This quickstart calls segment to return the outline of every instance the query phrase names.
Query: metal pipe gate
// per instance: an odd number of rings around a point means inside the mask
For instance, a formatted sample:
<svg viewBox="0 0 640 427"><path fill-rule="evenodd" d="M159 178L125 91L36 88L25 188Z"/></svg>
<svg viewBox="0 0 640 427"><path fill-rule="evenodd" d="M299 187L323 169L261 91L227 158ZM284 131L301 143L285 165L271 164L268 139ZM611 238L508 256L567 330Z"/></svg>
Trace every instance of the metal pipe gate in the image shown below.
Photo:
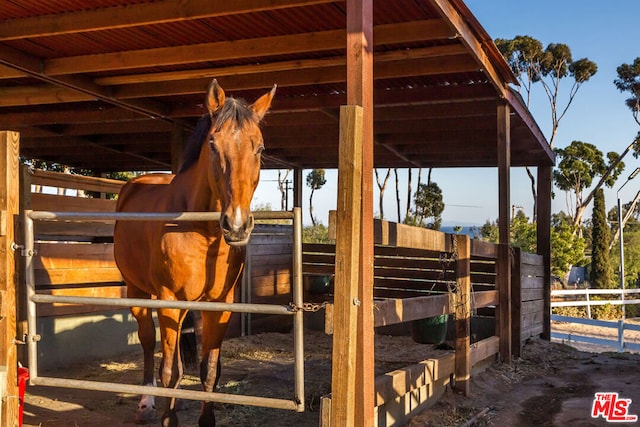
<svg viewBox="0 0 640 427"><path fill-rule="evenodd" d="M302 243L302 221L300 208L294 208L292 212L285 211L277 212L258 211L254 213L255 219L284 219L293 221L293 306L263 304L171 301L142 299L59 296L36 294L33 258L35 254L34 221L70 221L74 222L119 220L124 221L214 221L220 219L220 212L144 213L103 213L57 212L25 210L23 215L25 244L23 251L25 262L25 280L27 301L28 341L29 385L50 386L122 393L147 394L157 396L284 409L304 412L304 353L303 330ZM196 310L289 315L294 317L294 369L295 395L293 399L286 399L236 395L214 392L208 392L92 381L38 376L37 344L40 338L37 333L36 303L63 303L104 305L124 307L136 306L154 308L163 307Z"/></svg>

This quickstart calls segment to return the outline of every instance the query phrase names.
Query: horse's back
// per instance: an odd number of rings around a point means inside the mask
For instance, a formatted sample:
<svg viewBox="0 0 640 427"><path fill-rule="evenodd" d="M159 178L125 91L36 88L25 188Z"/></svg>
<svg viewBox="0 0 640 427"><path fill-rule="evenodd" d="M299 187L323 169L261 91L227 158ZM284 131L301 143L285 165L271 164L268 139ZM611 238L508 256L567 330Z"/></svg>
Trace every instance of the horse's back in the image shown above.
<svg viewBox="0 0 640 427"><path fill-rule="evenodd" d="M125 184L119 193L116 210L119 212L162 212L167 195L168 186L174 178L174 175L168 174L146 174L132 179Z"/></svg>

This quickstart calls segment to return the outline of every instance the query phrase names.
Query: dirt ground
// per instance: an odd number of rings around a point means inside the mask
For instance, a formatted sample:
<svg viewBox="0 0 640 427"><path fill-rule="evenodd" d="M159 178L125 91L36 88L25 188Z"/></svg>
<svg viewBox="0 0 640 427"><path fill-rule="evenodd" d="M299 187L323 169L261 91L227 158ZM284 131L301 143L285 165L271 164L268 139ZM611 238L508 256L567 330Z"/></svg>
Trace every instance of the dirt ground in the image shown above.
<svg viewBox="0 0 640 427"><path fill-rule="evenodd" d="M595 392L618 392L620 398L631 399L629 414L640 415L640 355L627 353L588 353L560 343L533 340L525 346L522 357L511 364L496 364L472 379L471 396L462 396L449 389L435 405L412 419L409 426L601 426L609 424L602 418L593 419L590 415ZM293 398L293 375L290 334L269 333L225 341L223 348L223 368L220 386L222 392ZM138 396L131 395L30 386L25 397L24 412L24 427L133 426ZM305 335L305 413L234 405L217 404L218 426L241 427L272 425L283 426L317 426L319 421L319 399L330 391L331 370L331 338L320 332L307 331ZM142 378L140 354L126 355L116 361L96 361L83 366L40 375L138 384ZM388 337L379 334L376 338L376 375L437 355L445 350L434 350L433 345L416 344L408 337ZM181 426L196 426L200 403L187 400L179 416ZM199 389L199 383L194 375L190 374L183 381L183 388Z"/></svg>

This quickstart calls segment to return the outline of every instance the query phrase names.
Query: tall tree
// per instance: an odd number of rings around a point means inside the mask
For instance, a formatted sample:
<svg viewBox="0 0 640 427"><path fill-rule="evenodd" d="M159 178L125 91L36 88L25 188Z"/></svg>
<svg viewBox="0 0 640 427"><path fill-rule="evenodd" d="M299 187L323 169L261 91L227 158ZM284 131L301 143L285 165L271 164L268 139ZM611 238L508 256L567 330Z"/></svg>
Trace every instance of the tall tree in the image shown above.
<svg viewBox="0 0 640 427"><path fill-rule="evenodd" d="M617 68L618 77L614 81L614 85L622 92L627 92L631 96L624 101L631 111L634 119L639 126L640 124L640 57L637 57L632 64L624 63ZM634 157L638 158L640 150L640 132L638 132L634 140L625 150L621 156L621 158L629 152L633 150ZM619 223L610 245L612 246L617 239L620 233L620 226L624 227L628 218L627 214L620 225ZM639 192L636 196L633 202L634 207L638 199Z"/></svg>
<svg viewBox="0 0 640 427"><path fill-rule="evenodd" d="M324 169L314 169L307 175L306 180L307 186L311 187L311 191L309 199L309 212L314 228L316 225L316 220L313 214L313 202L312 202L315 190L320 189L326 182Z"/></svg>
<svg viewBox="0 0 640 427"><path fill-rule="evenodd" d="M394 168L395 183L396 197L397 218L397 222L400 223L401 221L400 195L399 190L400 192L399 185L399 179L398 172L397 168Z"/></svg>
<svg viewBox="0 0 640 427"><path fill-rule="evenodd" d="M496 44L518 79L521 88L526 91L526 105L530 105L532 87L534 83L540 83L549 101L552 127L549 142L552 147L560 122L565 116L582 84L589 80L597 71L597 64L587 58L583 58L573 61L571 50L568 45L560 43L551 43L543 50L541 41L529 36L517 36L512 39L496 39ZM560 89L562 80L567 78L572 80L571 86L565 98L565 102L561 103Z"/></svg>
<svg viewBox="0 0 640 427"><path fill-rule="evenodd" d="M565 116L582 84L590 79L597 71L597 64L587 58L582 58L573 62L571 50L567 44L551 43L543 51L543 46L540 41L530 36L517 36L512 39L496 39L495 43L509 64L520 84L518 90L526 91L526 106L530 106L532 88L534 83L540 83L549 101L551 116L551 133L549 137L549 144L553 149L555 138L560 122ZM527 166L525 169L531 182L531 190L533 198L533 221L536 222L537 209L536 178ZM572 84L566 97L566 101L561 104L560 85L562 79L572 79Z"/></svg>
<svg viewBox="0 0 640 427"><path fill-rule="evenodd" d="M413 169L409 168L408 169L407 175L408 173L407 182L407 200L405 212L405 218L406 218L411 215L410 214L411 210L412 190L412 170Z"/></svg>
<svg viewBox="0 0 640 427"><path fill-rule="evenodd" d="M415 215L414 220L416 225L437 230L439 230L441 225L442 219L441 215L445 207L443 200L442 191L435 181L427 184L420 184L417 189L414 200L415 208Z"/></svg>
<svg viewBox="0 0 640 427"><path fill-rule="evenodd" d="M604 289L611 288L612 283L611 278L611 268L610 264L608 243L610 239L610 231L607 222L604 194L603 189L599 189L595 192L592 219L592 254L591 263L590 280L592 287Z"/></svg>
<svg viewBox="0 0 640 427"><path fill-rule="evenodd" d="M631 96L626 101L627 106L629 107L636 122L640 126L640 57L637 57L632 64L628 64L624 63L617 68L618 78L614 80L614 83L621 92L628 92Z"/></svg>
<svg viewBox="0 0 640 427"><path fill-rule="evenodd" d="M384 194L389 177L392 169L388 167L386 175L383 181L381 181L378 173L378 169L374 169L376 180L379 190L379 201L380 219L384 219L384 205L383 200Z"/></svg>
<svg viewBox="0 0 640 427"><path fill-rule="evenodd" d="M552 274L562 277L567 280L572 265L583 265L584 261L584 254L587 246L584 238L579 233L574 232L575 228L572 222L572 217L562 212L552 215L551 242L551 268Z"/></svg>
<svg viewBox="0 0 640 427"><path fill-rule="evenodd" d="M575 209L572 213L575 232L579 232L584 212L594 196L596 191L604 185L612 188L617 178L624 168L624 164L621 160L622 156L613 152L607 153L607 160L604 159L604 155L595 145L579 141L573 141L570 145L563 149L558 148L554 150L561 159L553 173L554 182L559 189L567 192L568 197L574 196L573 204ZM596 185L585 198L583 191L591 187L594 179L600 177Z"/></svg>

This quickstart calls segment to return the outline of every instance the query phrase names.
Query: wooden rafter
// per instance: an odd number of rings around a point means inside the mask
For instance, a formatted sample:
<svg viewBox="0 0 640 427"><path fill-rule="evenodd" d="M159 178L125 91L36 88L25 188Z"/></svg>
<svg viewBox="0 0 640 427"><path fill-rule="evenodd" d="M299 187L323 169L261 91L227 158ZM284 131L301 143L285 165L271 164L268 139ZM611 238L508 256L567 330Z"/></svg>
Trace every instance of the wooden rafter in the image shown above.
<svg viewBox="0 0 640 427"><path fill-rule="evenodd" d="M82 32L99 31L146 25L157 24L227 15L264 11L282 8L306 6L331 2L335 0L245 0L229 2L221 2L206 0L166 0L159 2L79 11L66 13L5 20L0 28L0 41L61 35Z"/></svg>

